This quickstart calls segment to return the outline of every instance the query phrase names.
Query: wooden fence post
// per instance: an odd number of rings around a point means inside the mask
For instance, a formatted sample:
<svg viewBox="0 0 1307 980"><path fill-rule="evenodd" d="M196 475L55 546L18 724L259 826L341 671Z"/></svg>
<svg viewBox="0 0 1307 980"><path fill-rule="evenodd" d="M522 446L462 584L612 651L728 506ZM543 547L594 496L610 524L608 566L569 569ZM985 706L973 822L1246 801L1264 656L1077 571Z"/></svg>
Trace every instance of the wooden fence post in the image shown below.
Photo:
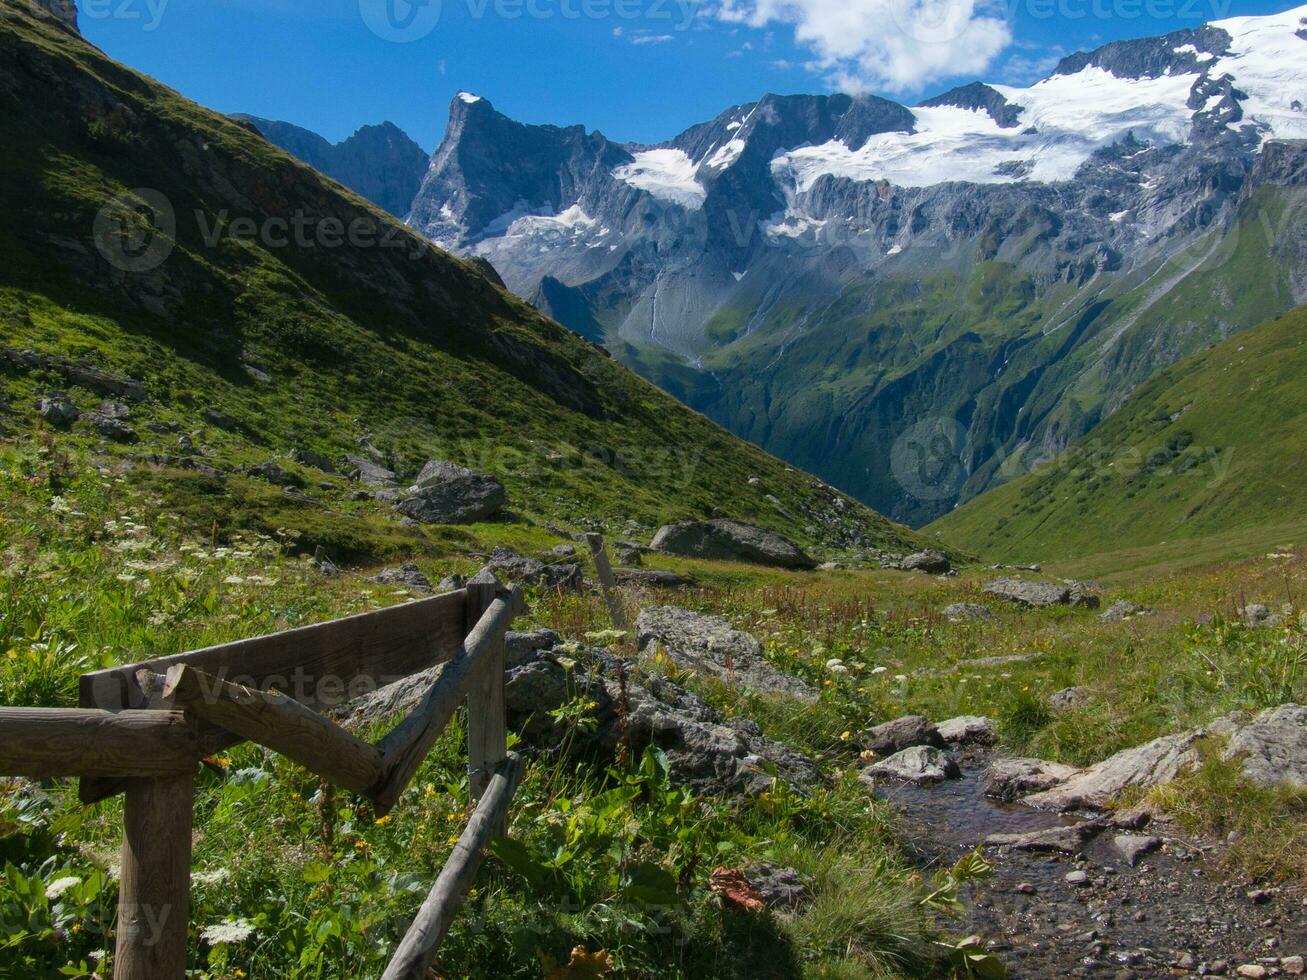
<svg viewBox="0 0 1307 980"><path fill-rule="evenodd" d="M467 729L469 790L472 803L479 800L486 790L494 774L508 756L506 718L504 697L505 641L500 634L487 651L480 676L473 682L468 695L468 716ZM469 632L496 599L499 587L497 582L479 583L475 579L467 585L467 620Z"/></svg>
<svg viewBox="0 0 1307 980"><path fill-rule="evenodd" d="M602 536L597 533L588 533L583 536L589 546L599 579L602 593L615 629L622 630L628 629L628 622Z"/></svg>
<svg viewBox="0 0 1307 980"><path fill-rule="evenodd" d="M192 845L193 774L127 781L114 972L115 980L178 980L186 975Z"/></svg>

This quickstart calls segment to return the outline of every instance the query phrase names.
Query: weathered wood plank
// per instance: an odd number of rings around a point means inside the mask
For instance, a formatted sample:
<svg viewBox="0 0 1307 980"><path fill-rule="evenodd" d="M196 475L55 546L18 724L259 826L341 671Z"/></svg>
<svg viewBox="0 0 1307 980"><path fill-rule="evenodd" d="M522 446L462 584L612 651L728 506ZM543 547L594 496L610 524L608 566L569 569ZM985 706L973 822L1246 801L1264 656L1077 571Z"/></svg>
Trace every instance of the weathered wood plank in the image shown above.
<svg viewBox="0 0 1307 980"><path fill-rule="evenodd" d="M486 667L487 655L496 639L501 638L520 607L520 596L515 589L494 601L469 634L464 645L429 688L414 711L379 742L385 773L374 800L378 812L384 815L390 811L461 703L481 670Z"/></svg>
<svg viewBox="0 0 1307 980"><path fill-rule="evenodd" d="M193 775L128 780L124 812L124 842L121 863L114 980L173 980L184 977L186 968L192 847Z"/></svg>
<svg viewBox="0 0 1307 980"><path fill-rule="evenodd" d="M75 709L0 708L0 775L46 778L73 776L122 777L194 772L201 756L193 727L180 712L152 711L128 711L120 713Z"/></svg>
<svg viewBox="0 0 1307 980"><path fill-rule="evenodd" d="M281 692L256 690L220 680L186 664L176 664L169 668L162 696L199 717L241 737L274 750L337 785L364 796L371 796L383 772L380 750Z"/></svg>
<svg viewBox="0 0 1307 980"><path fill-rule="evenodd" d="M611 621L616 629L623 630L628 629L628 621L602 536L597 533L586 533L585 539L589 547L600 583L602 594L609 611Z"/></svg>
<svg viewBox="0 0 1307 980"><path fill-rule="evenodd" d="M142 669L164 674L175 663L187 664L223 680L262 690L277 688L309 707L332 707L453 657L465 635L465 591L457 591L344 619L171 656L157 658L83 675L80 681L79 702L82 707L115 711L152 706L152 698L141 690L135 675ZM123 792L121 781L85 778L78 789L81 802L89 804ZM224 730L205 723L198 729L202 755L214 754L241 741Z"/></svg>
<svg viewBox="0 0 1307 980"><path fill-rule="evenodd" d="M486 847L501 834L513 796L520 781L524 766L520 756L511 753L493 777L447 862L383 975L381 980L425 980L430 963L464 901L484 858Z"/></svg>
<svg viewBox="0 0 1307 980"><path fill-rule="evenodd" d="M467 732L469 788L472 800L479 799L488 785L493 774L507 757L508 749L504 690L505 650L504 636L500 633L492 638L484 654L485 665L471 685L468 694ZM497 585L469 583L467 590L468 622L477 622L496 599Z"/></svg>

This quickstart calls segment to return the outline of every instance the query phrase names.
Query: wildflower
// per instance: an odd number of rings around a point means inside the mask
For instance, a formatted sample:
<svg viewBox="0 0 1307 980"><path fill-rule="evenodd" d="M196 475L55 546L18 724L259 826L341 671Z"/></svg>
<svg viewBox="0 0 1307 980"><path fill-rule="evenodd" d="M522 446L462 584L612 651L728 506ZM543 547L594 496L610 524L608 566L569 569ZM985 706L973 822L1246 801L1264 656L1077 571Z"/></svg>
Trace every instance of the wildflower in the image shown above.
<svg viewBox="0 0 1307 980"><path fill-rule="evenodd" d="M229 575L224 580L224 584L233 585L241 585L245 584L245 579L236 575Z"/></svg>
<svg viewBox="0 0 1307 980"><path fill-rule="evenodd" d="M887 668L883 666L878 666L873 668L871 672L872 676L877 675L887 672Z"/></svg>
<svg viewBox="0 0 1307 980"><path fill-rule="evenodd" d="M389 825L393 819L391 815L388 814L375 820L375 825L383 827Z"/></svg>
<svg viewBox="0 0 1307 980"><path fill-rule="evenodd" d="M840 736L840 740L846 742L850 740L852 736L850 731L844 731Z"/></svg>
<svg viewBox="0 0 1307 980"><path fill-rule="evenodd" d="M906 683L909 677L903 674L895 675L895 681L901 684Z"/></svg>

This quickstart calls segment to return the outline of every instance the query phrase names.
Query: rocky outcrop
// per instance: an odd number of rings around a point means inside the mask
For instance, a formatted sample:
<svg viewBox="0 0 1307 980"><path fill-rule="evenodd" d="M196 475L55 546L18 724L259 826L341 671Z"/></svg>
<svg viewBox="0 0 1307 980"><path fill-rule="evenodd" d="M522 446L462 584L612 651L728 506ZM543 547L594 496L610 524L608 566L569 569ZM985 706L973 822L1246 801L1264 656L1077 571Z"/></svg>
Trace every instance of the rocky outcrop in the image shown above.
<svg viewBox="0 0 1307 980"><path fill-rule="evenodd" d="M693 580L685 575L665 570L621 568L614 570L614 577L620 586L672 589L686 588L693 584Z"/></svg>
<svg viewBox="0 0 1307 980"><path fill-rule="evenodd" d="M999 758L993 760L985 774L984 791L986 795L1004 802L1010 802L1026 796L1053 788L1081 774L1084 770L1054 762L1027 758Z"/></svg>
<svg viewBox="0 0 1307 980"><path fill-rule="evenodd" d="M1042 830L1019 834L999 834L986 837L985 844L995 847L1007 847L1017 850L1041 853L1056 853L1072 855L1080 852L1088 842L1100 834L1105 826L1102 822L1085 821L1073 825L1057 826Z"/></svg>
<svg viewBox="0 0 1307 980"><path fill-rule="evenodd" d="M1097 607L1099 599L1080 583L1060 583L1038 582L1006 577L989 582L984 589L985 594L1028 608L1046 607L1060 604L1090 607Z"/></svg>
<svg viewBox="0 0 1307 980"><path fill-rule="evenodd" d="M945 607L942 611L942 615L949 620L954 622L967 621L996 621L997 617L986 607L978 604L970 603L956 603Z"/></svg>
<svg viewBox="0 0 1307 980"><path fill-rule="evenodd" d="M872 727L867 734L866 745L869 750L881 756L889 756L911 747L922 746L943 747L945 740L934 724L924 717L912 715L898 718Z"/></svg>
<svg viewBox="0 0 1307 980"><path fill-rule="evenodd" d="M959 716L939 723L936 730L945 743L992 745L997 741L997 724L991 719L980 716Z"/></svg>
<svg viewBox="0 0 1307 980"><path fill-rule="evenodd" d="M1307 707L1294 704L1286 704L1260 713L1249 723L1241 727L1230 737L1223 752L1225 759L1242 759L1242 773L1250 781L1263 787L1284 786L1295 788L1307 788Z"/></svg>
<svg viewBox="0 0 1307 980"><path fill-rule="evenodd" d="M1108 623L1119 622L1129 619L1152 614L1151 609L1129 600L1119 600L1113 604L1098 617L1103 622Z"/></svg>
<svg viewBox="0 0 1307 980"><path fill-rule="evenodd" d="M907 782L920 785L936 783L960 777L961 773L956 763L940 749L925 745L918 745L901 751L864 769L860 777L863 781L874 785L876 778Z"/></svg>
<svg viewBox="0 0 1307 980"><path fill-rule="evenodd" d="M1170 782L1180 773L1197 765L1199 760L1196 742L1205 733L1201 729L1160 738L1120 752L1051 789L1026 797L1024 802L1037 808L1063 811L1081 808L1101 808L1127 787L1152 787Z"/></svg>
<svg viewBox="0 0 1307 980"><path fill-rule="evenodd" d="M415 484L394 508L398 513L422 524L464 524L484 520L497 514L506 502L506 492L502 483L495 478L446 461L431 461L423 468Z"/></svg>
<svg viewBox="0 0 1307 980"><path fill-rule="evenodd" d="M37 412L40 417L52 425L60 427L67 427L79 418L79 413L74 403L63 392L52 392L37 401Z"/></svg>
<svg viewBox="0 0 1307 980"><path fill-rule="evenodd" d="M930 574L943 574L949 572L952 566L948 557L941 552L933 550L925 550L908 556L901 560L900 567L906 571L918 571Z"/></svg>
<svg viewBox="0 0 1307 980"><path fill-rule="evenodd" d="M654 606L642 610L636 622L637 640L642 651L661 650L680 667L757 691L810 700L816 700L817 693L804 682L774 667L764 659L761 644L750 634L737 630L723 617L703 615L674 606Z"/></svg>
<svg viewBox="0 0 1307 980"><path fill-rule="evenodd" d="M417 565L412 563L407 563L397 568L387 568L367 580L379 584L404 587L421 594L429 594L434 591L430 580L422 573Z"/></svg>
<svg viewBox="0 0 1307 980"><path fill-rule="evenodd" d="M498 547L492 553L486 568L502 575L509 580L540 588L579 588L584 581L579 563L568 561L548 563L524 556L506 547Z"/></svg>
<svg viewBox="0 0 1307 980"><path fill-rule="evenodd" d="M346 459L352 478L365 485L383 488L398 488L398 477L394 472L376 461L366 457L357 455L348 455Z"/></svg>
<svg viewBox="0 0 1307 980"><path fill-rule="evenodd" d="M792 569L813 569L818 564L794 544L778 533L732 520L712 520L685 522L663 526L652 540L652 549L677 556L743 562Z"/></svg>
<svg viewBox="0 0 1307 980"><path fill-rule="evenodd" d="M1161 838L1149 835L1129 834L1116 835L1112 842L1113 849L1131 867L1135 867L1143 857L1159 849L1164 845Z"/></svg>

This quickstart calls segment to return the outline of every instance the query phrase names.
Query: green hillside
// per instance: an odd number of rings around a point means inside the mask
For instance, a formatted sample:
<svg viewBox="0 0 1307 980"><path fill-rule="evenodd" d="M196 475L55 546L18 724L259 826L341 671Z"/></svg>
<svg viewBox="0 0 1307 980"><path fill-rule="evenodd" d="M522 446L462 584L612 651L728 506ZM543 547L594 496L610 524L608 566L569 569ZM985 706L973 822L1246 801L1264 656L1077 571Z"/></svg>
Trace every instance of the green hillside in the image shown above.
<svg viewBox="0 0 1307 980"><path fill-rule="evenodd" d="M649 528L667 520L719 514L770 526L819 551L913 547L920 539L739 440L678 403L344 188L288 157L246 126L200 107L108 58L70 32L6 3L0 14L0 348L27 349L142 380L149 398L131 410L138 445L107 443L81 421L60 446L89 450L115 465L131 463L171 508L205 527L290 528L344 558L375 558L432 547L465 549L500 540L535 540L523 529L586 524ZM431 458L449 459L498 476L508 488L509 522L468 530L406 527L380 502L355 500L357 484L291 462L294 449L340 462L366 437L403 482ZM36 431L35 400L52 388L68 389L81 412L96 410L101 398L49 370L32 370L0 357L0 418L12 434ZM271 460L291 474L301 490L295 495L245 472ZM144 258L120 252L123 226L136 229ZM193 441L201 467L178 460L180 439Z"/></svg>
<svg viewBox="0 0 1307 980"><path fill-rule="evenodd" d="M1307 429L1307 307L1302 307L1181 361L1138 388L1117 411L1067 453L1027 475L971 501L926 529L946 541L996 558L1050 560L1202 538L1220 533L1226 537L1282 525L1301 517L1307 474L1304 468L1303 432Z"/></svg>

